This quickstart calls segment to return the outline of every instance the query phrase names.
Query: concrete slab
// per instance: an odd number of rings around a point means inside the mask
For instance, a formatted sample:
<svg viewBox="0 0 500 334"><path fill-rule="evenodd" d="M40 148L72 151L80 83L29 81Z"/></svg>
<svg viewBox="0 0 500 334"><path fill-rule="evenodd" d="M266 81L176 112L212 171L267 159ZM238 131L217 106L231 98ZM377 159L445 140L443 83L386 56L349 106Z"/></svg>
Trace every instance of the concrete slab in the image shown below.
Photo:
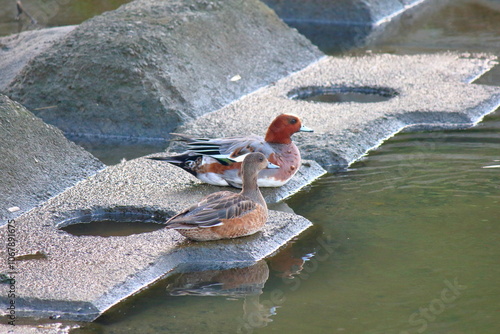
<svg viewBox="0 0 500 334"><path fill-rule="evenodd" d="M271 119L281 112L295 113L301 117L304 124L316 131L312 133L294 135L294 140L298 145L303 157L317 161L325 168L332 170L345 167L361 157L369 150L380 145L384 140L403 130L455 129L473 126L485 115L495 110L500 103L500 87L471 84L474 80L497 64L494 56L483 54L468 54L444 53L442 54L403 56L385 54L378 54L355 57L326 57L307 68L243 98L215 112L203 116L182 126L177 132L188 133L197 136L210 136L219 135L230 136L246 133L263 134ZM299 99L323 92L334 93L339 91L360 92L366 96L388 95L388 101L367 103L353 102L334 103L310 102Z"/></svg>
<svg viewBox="0 0 500 334"><path fill-rule="evenodd" d="M0 257L11 260L2 261L0 272L16 279L12 284L0 284L0 308L5 312L12 299L7 297L9 289L15 292L16 317L41 317L90 321L121 300L139 291L160 278L181 271L195 271L246 267L268 256L311 225L309 221L295 214L271 211L269 220L263 231L249 237L218 242L197 243L188 241L175 231L162 229L152 232L119 237L81 236L72 235L59 228L72 224L109 219L123 221L164 222L168 217L218 188L202 184L191 178L189 174L173 166L148 159L141 158L110 167L49 200L39 207L11 221L0 230L0 240L5 246L11 236L10 250L2 247Z"/></svg>
<svg viewBox="0 0 500 334"><path fill-rule="evenodd" d="M70 187L80 181L104 168L103 164L82 148L67 140L60 130L43 122L20 104L0 94L0 183L2 191L0 191L0 225L5 224L8 219L14 218Z"/></svg>

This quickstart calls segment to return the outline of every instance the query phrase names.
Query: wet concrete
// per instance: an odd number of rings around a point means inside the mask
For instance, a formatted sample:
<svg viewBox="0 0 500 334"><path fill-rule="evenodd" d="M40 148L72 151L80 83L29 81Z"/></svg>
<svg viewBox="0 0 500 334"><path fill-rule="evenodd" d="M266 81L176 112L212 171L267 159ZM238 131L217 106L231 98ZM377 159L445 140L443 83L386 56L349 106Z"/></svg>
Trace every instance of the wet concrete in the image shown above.
<svg viewBox="0 0 500 334"><path fill-rule="evenodd" d="M494 111L500 103L500 88L473 84L473 80L497 64L494 55L446 53L444 54L401 56L384 54L337 58L327 57L301 71L280 80L273 85L249 95L213 113L208 114L184 125L176 131L199 136L212 136L223 128L226 136L239 135L243 126L248 133L262 134L268 123L280 112L295 113L301 117L304 124L313 129L314 133L293 135L304 158L316 160L325 168L332 170L344 168L399 131L465 128L476 124L484 115ZM383 94L393 91L393 97L386 101L373 103L360 103L356 102L336 103L309 102L293 98L298 95L307 96L328 88L362 89Z"/></svg>
<svg viewBox="0 0 500 334"><path fill-rule="evenodd" d="M304 35L322 50L327 53L343 51L366 44L380 32L385 31L388 26L404 17L424 15L428 7L432 7L437 2L442 0L338 0L334 1L324 0L309 1L306 7L302 0L264 0L264 2L274 10L281 19ZM432 6L418 6L424 3Z"/></svg>

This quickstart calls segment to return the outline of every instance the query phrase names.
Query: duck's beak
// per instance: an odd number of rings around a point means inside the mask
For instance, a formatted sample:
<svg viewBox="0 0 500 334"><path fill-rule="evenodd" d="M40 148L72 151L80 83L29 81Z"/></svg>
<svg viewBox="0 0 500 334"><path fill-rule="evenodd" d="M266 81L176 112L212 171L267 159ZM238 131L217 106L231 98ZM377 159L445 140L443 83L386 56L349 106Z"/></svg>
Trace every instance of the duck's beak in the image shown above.
<svg viewBox="0 0 500 334"><path fill-rule="evenodd" d="M298 130L301 132L314 132L314 130L309 128L302 125L300 129Z"/></svg>
<svg viewBox="0 0 500 334"><path fill-rule="evenodd" d="M271 169L277 169L281 168L279 166L274 164L270 162L268 162L268 164L266 168Z"/></svg>

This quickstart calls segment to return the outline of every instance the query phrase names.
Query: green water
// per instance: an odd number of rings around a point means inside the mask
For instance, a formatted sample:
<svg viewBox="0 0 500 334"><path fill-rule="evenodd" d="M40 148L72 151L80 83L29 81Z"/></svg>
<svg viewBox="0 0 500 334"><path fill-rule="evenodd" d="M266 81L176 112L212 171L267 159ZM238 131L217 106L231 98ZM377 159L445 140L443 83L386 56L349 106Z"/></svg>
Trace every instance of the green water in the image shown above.
<svg viewBox="0 0 500 334"><path fill-rule="evenodd" d="M20 1L26 13L21 14L18 21L16 17L18 13L15 0L0 0L0 36L13 34L24 31L59 26L79 24L83 21L106 11L114 10L124 3L130 2L130 0L87 0L83 1L79 0L45 0L41 1L25 0ZM32 17L35 21L31 22Z"/></svg>

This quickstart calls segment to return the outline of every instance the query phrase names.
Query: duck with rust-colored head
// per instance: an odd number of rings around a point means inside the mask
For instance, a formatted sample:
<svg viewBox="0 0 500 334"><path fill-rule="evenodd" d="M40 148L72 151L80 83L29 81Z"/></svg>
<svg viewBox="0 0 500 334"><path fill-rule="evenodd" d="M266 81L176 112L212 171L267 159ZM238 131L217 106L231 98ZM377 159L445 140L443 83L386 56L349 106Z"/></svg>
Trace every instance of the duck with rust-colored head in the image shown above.
<svg viewBox="0 0 500 334"><path fill-rule="evenodd" d="M235 238L253 234L260 230L267 221L268 213L267 206L257 184L257 176L259 171L267 169L278 169L279 167L269 162L262 153L250 153L245 156L242 165L242 176L243 180L242 191L238 193L227 191L216 192L204 198L198 203L190 207L169 219L166 223L166 227L174 229L187 238L198 241L203 241Z"/></svg>
<svg viewBox="0 0 500 334"><path fill-rule="evenodd" d="M237 158L252 152L261 152L272 163L280 167L279 169L265 169L260 172L257 179L259 187L279 187L286 183L299 169L301 162L300 153L296 145L292 142L291 137L294 133L301 131L312 132L312 130L302 125L301 120L297 116L289 114L281 114L273 120L268 129L265 137L254 135L243 137L236 137L209 139L205 138L195 138L181 134L175 134L188 143L188 150L180 155L168 157L153 157L149 159L166 161L182 168L204 182L215 185L241 188L242 183L241 170L241 162ZM228 159L237 160L231 164Z"/></svg>

